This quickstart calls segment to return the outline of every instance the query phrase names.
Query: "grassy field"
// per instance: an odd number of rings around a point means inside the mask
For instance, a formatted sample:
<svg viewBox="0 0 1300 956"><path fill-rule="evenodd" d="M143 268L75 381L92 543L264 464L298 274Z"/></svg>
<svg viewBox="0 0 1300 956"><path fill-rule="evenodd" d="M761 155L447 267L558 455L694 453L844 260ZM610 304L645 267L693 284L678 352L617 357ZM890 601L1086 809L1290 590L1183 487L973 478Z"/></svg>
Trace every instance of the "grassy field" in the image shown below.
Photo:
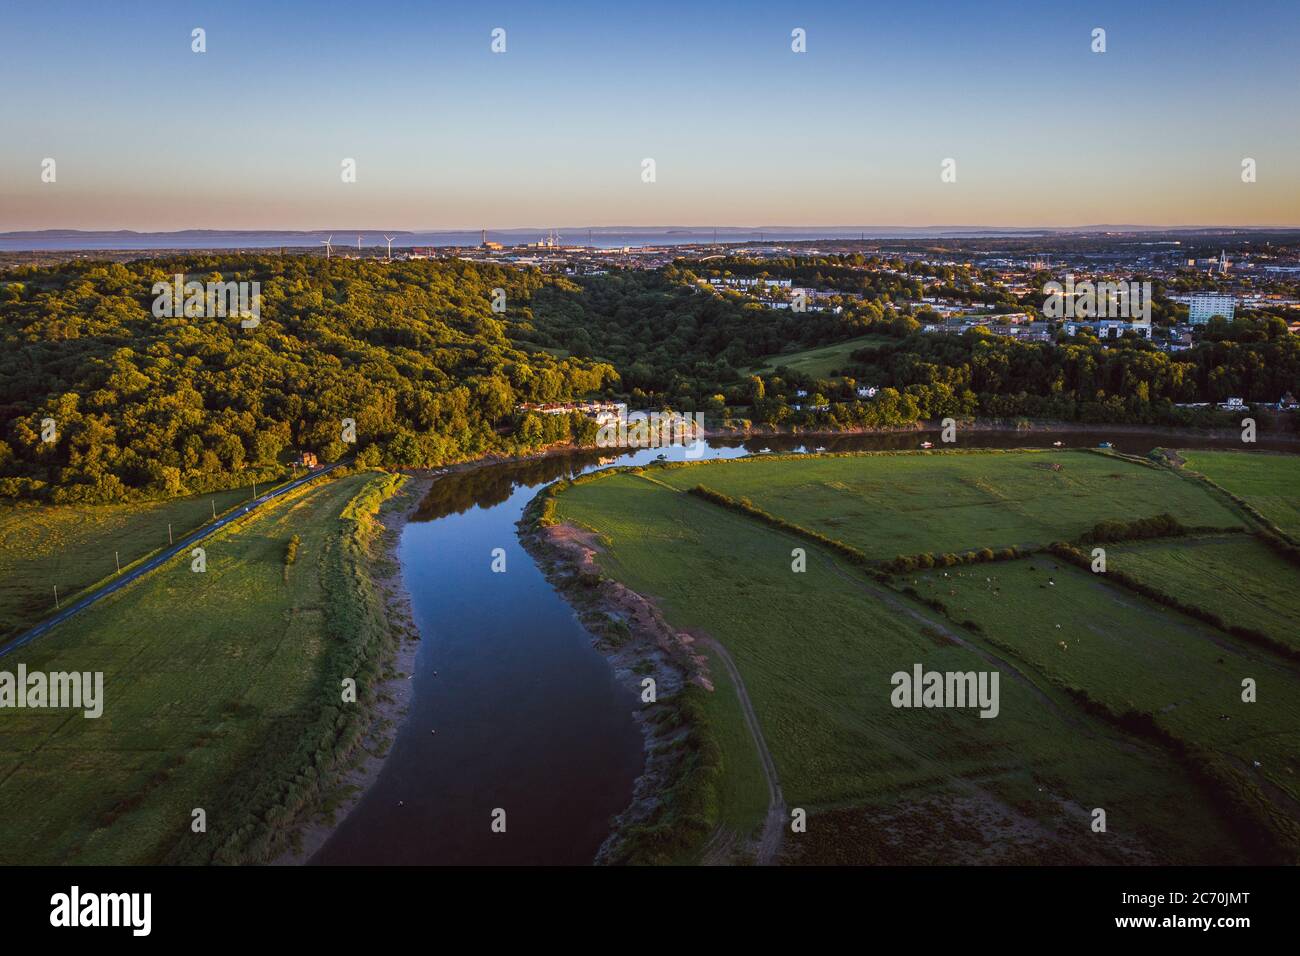
<svg viewBox="0 0 1300 956"><path fill-rule="evenodd" d="M776 763L788 806L809 809L813 829L846 811L863 815L848 842L822 837L806 842L813 859L867 862L900 853L911 862L1229 861L1243 858L1232 837L1209 802L1190 796L1197 788L1182 765L1160 748L1129 740L1076 706L1049 681L1001 667L1001 713L984 720L973 710L897 709L890 704L891 674L918 664L941 671L989 670L989 661L956 638L939 615L904 599L816 547L660 483L718 468L704 468L617 474L571 487L557 498L558 518L598 532L602 570L657 602L676 626L704 631L723 643L737 662ZM748 810L720 824L752 826L762 781L751 777L719 802ZM724 740L742 738L738 709L720 701L710 715ZM1112 821L1108 840L1089 840L1088 808L1106 806ZM760 471L770 475L847 463L774 462ZM807 572L791 572L791 548L808 549ZM800 838L789 838L798 859ZM1105 468L1133 467L1099 460ZM935 842L936 831L952 836Z"/></svg>
<svg viewBox="0 0 1300 956"><path fill-rule="evenodd" d="M6 710L0 720L0 862L97 864L259 859L276 850L275 839L328 768L333 750L348 747L346 721L340 716L338 672L356 675L362 698L383 617L363 565L373 523L368 515L401 481L394 476L365 473L311 484L207 540L207 573L193 573L188 557L176 559L4 660L5 669L103 671L105 712L98 720L53 710ZM208 832L191 833L191 810L205 808ZM302 540L295 563L286 565L286 544L294 533Z"/></svg>
<svg viewBox="0 0 1300 956"><path fill-rule="evenodd" d="M919 592L945 602L954 618L977 622L990 642L1060 686L1078 689L1116 714L1146 715L1163 731L1196 750L1198 762L1205 763L1205 754L1220 756L1219 766L1232 774L1243 773L1253 797L1296 827L1300 816L1300 678L1292 666L1193 619L1106 582L1104 576L1082 571L1047 555L993 566L917 574ZM1217 592L1212 577L1202 577L1186 588L1204 604ZM1251 678L1269 691L1253 703L1242 702L1242 678ZM1182 552L1186 543L1171 539L1148 547ZM1168 567L1178 559L1154 559L1149 562ZM1132 559L1131 553L1120 557L1117 567Z"/></svg>
<svg viewBox="0 0 1300 956"><path fill-rule="evenodd" d="M55 611L53 589L57 585L60 603L67 604L88 586L116 574L115 551L122 569L168 545L168 523L176 540L212 519L213 503L218 513L253 497L250 487L178 499L116 505L68 505L53 507L26 502L0 503L0 644Z"/></svg>
<svg viewBox="0 0 1300 956"><path fill-rule="evenodd" d="M1243 499L1288 534L1294 536L1300 535L1300 456L1248 451L1196 451L1185 453L1186 467L1204 475L1231 493Z"/></svg>
<svg viewBox="0 0 1300 956"><path fill-rule="evenodd" d="M740 836L753 836L762 824L768 808L768 791L760 760L751 735L747 731L738 697L726 670L713 651L705 649L704 653L708 659L715 692L706 696L705 705L710 723L717 730L715 735L722 753L724 777L719 795L719 819L725 829Z"/></svg>
<svg viewBox="0 0 1300 956"><path fill-rule="evenodd" d="M751 374L772 372L780 365L815 378L830 378L851 363L850 354L854 351L865 347L881 345L892 341L889 337L873 334L850 339L842 342L810 349L767 357L762 364L755 366L750 370Z"/></svg>
<svg viewBox="0 0 1300 956"><path fill-rule="evenodd" d="M1026 451L1005 453L875 454L808 458L797 463L771 459L712 462L656 472L658 478L680 490L702 484L733 497L746 497L768 512L856 547L875 559L907 554L1046 544L1076 537L1104 519L1130 520L1168 512L1188 525L1237 526L1242 521L1208 490L1167 471L1085 451Z"/></svg>
<svg viewBox="0 0 1300 956"><path fill-rule="evenodd" d="M1292 647L1300 648L1300 570L1253 537L1243 534L1190 538L1174 545L1160 541L1108 546L1107 551L1109 566L1154 587L1188 605L1205 608L1219 615L1226 623L1256 630Z"/></svg>

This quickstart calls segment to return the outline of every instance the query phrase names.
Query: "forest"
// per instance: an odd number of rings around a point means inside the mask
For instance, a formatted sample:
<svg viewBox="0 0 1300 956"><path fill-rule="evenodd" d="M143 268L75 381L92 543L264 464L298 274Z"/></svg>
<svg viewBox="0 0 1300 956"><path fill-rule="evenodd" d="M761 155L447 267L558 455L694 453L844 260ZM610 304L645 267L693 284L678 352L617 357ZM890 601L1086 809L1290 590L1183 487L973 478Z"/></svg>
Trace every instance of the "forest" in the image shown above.
<svg viewBox="0 0 1300 956"><path fill-rule="evenodd" d="M705 263L577 277L455 259L380 262L292 255L213 253L121 263L83 262L10 268L0 278L0 496L87 503L167 497L225 488L281 475L294 453L310 449L326 463L354 456L358 465L437 466L493 455L519 455L559 444L592 445L596 425L583 415L521 412L520 404L595 397L626 400L634 409L704 410L714 423L831 429L897 427L944 416L1182 425L1228 425L1228 413L1179 405L1222 401L1233 395L1264 404L1300 390L1300 341L1275 317L1213 324L1197 347L1172 354L1136 338L1103 344L1084 335L1058 343L1025 343L975 330L959 335L921 335L917 318L895 309L893 296L914 292L910 267L851 281L853 256L794 264L801 282L819 279L868 295L835 312L776 310L738 294L700 288ZM178 275L201 282L259 282L260 323L245 329L236 317L156 317L152 287ZM816 381L780 365L781 354L866 336L876 336L826 379ZM773 262L749 274L788 272ZM859 385L878 390L864 400Z"/></svg>
<svg viewBox="0 0 1300 956"><path fill-rule="evenodd" d="M229 254L140 261L128 264L80 263L47 268L22 267L3 273L0 295L0 495L91 502L171 496L225 487L281 473L294 450L313 449L326 462L356 453L359 464L436 465L497 453L514 454L561 442L589 440L595 427L582 416L518 414L521 402L545 402L613 388L619 379L610 365L523 348L512 339L511 324L527 325L526 304L544 281L540 273L451 261L395 263L382 267L350 260ZM237 318L155 318L152 285L178 274L197 281L258 281L261 289L260 325L244 329ZM505 290L506 313L492 312L493 289ZM343 420L354 421L355 443L348 442Z"/></svg>

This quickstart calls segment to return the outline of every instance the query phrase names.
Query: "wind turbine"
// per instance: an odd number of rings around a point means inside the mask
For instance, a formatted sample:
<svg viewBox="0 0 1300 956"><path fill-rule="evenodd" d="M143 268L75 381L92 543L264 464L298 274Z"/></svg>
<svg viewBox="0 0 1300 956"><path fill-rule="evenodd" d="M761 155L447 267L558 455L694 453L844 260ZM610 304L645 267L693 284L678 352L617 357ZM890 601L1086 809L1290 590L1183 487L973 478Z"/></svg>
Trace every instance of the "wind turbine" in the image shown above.
<svg viewBox="0 0 1300 956"><path fill-rule="evenodd" d="M326 246L326 256L327 260L329 259L331 250L332 234L325 240L319 241Z"/></svg>
<svg viewBox="0 0 1300 956"><path fill-rule="evenodd" d="M362 236L358 234L357 239L357 246L359 254L360 254L362 247Z"/></svg>
<svg viewBox="0 0 1300 956"><path fill-rule="evenodd" d="M395 237L383 236L387 242L387 259L391 261L391 243Z"/></svg>

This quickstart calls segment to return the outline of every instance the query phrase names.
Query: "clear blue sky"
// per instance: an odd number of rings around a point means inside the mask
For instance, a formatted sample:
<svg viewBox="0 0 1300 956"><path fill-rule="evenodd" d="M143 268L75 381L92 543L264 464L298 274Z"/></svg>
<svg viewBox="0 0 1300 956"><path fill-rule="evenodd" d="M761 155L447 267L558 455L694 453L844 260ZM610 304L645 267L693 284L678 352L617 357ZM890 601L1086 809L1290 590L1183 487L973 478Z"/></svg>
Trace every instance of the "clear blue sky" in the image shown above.
<svg viewBox="0 0 1300 956"><path fill-rule="evenodd" d="M0 2L0 228L432 228L570 225L1074 225L1099 223L1300 225L1300 2L866 2L588 3L292 2L80 2ZM1258 182L1240 182L1242 157L1258 160ZM507 30L507 53L489 52L492 28ZM357 183L340 182L340 161L356 158ZM1107 30L1107 53L1090 52L1092 28ZM207 53L191 53L192 28L206 29ZM57 161L57 183L39 181L44 157ZM957 183L940 182L940 162L956 159ZM808 53L792 53L790 32L806 29ZM657 182L641 182L641 160L656 160Z"/></svg>

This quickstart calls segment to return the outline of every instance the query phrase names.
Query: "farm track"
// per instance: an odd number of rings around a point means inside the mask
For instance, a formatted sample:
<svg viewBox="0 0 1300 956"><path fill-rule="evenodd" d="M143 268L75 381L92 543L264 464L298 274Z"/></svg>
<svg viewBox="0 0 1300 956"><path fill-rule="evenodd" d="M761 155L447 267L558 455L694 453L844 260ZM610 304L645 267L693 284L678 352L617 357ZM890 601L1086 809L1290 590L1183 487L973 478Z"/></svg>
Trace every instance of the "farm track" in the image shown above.
<svg viewBox="0 0 1300 956"><path fill-rule="evenodd" d="M814 553L836 575L892 610L905 614L982 657L992 665L1004 670L1014 679L1024 684L1036 698L1069 725L1090 736L1094 736L1095 728L1074 713L1063 709L1027 676L1008 662L957 633L944 621L909 606L904 599L846 569L814 544ZM757 862L761 866L774 862L784 838L787 810L772 759L739 671L731 657L717 640L701 636L701 642L717 651L737 689L746 722L758 749L769 786L769 810L759 842ZM952 783L964 792L1002 810L1021 825L1048 842L1057 837L1039 821L1025 814L972 779L951 776ZM716 507L649 476L642 475L650 483L680 495L702 508L712 509ZM809 542L792 533L765 525L765 529L807 546ZM912 753L913 758L940 773L943 769L924 755ZM750 519L732 514L735 520L749 524Z"/></svg>
<svg viewBox="0 0 1300 956"><path fill-rule="evenodd" d="M769 790L769 807L757 848L755 861L759 865L772 865L776 860L784 838L786 807L775 765L762 733L756 714L739 670L731 656L722 644L712 638L700 636L696 641L712 650L718 655L735 687L745 720L758 752Z"/></svg>

